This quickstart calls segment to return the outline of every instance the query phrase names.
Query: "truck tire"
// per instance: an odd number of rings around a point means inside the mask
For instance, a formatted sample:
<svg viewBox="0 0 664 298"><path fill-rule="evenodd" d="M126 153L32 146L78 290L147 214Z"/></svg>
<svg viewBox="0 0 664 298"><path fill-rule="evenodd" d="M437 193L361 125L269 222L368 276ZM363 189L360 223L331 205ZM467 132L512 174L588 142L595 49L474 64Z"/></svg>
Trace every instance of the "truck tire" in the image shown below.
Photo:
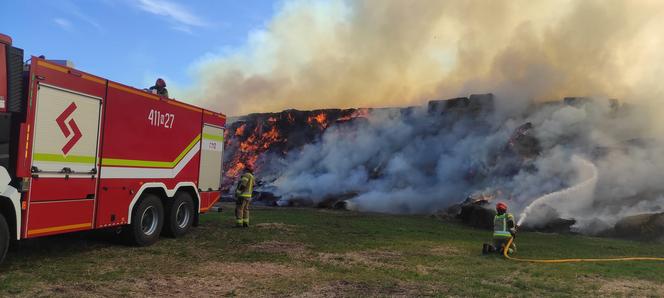
<svg viewBox="0 0 664 298"><path fill-rule="evenodd" d="M164 222L164 209L159 197L153 194L146 194L135 207L132 213L131 224L125 227L123 234L126 242L131 245L140 246L148 246L154 244L159 238Z"/></svg>
<svg viewBox="0 0 664 298"><path fill-rule="evenodd" d="M182 236L188 233L193 223L195 215L193 199L189 193L185 192L178 192L172 200L166 205L166 222L164 228L164 233L168 236L175 238Z"/></svg>
<svg viewBox="0 0 664 298"><path fill-rule="evenodd" d="M10 234L9 230L8 225L5 218L1 213L0 215L0 264L2 263L7 253L10 241Z"/></svg>

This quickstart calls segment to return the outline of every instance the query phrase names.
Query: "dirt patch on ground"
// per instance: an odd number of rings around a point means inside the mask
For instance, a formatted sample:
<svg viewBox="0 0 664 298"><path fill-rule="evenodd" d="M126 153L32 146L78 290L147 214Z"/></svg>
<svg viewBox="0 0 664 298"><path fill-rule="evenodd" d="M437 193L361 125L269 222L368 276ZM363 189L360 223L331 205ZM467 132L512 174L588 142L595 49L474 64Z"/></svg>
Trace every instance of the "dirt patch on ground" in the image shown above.
<svg viewBox="0 0 664 298"><path fill-rule="evenodd" d="M363 266L375 268L379 268L402 269L404 266L400 264L401 254L397 252L376 250L369 251L350 252L342 253L318 253L318 260L322 262L342 267L349 268L355 266Z"/></svg>
<svg viewBox="0 0 664 298"><path fill-rule="evenodd" d="M459 248L449 245L438 245L434 247L432 247L429 251L431 255L440 256L450 256L461 255L464 253Z"/></svg>
<svg viewBox="0 0 664 298"><path fill-rule="evenodd" d="M292 242L271 241L263 242L249 246L249 250L260 252L273 253L283 253L292 256L297 257L302 256L306 254L308 250L304 244Z"/></svg>
<svg viewBox="0 0 664 298"><path fill-rule="evenodd" d="M301 295L303 297L352 297L361 295L364 296L370 296L374 294L370 286L364 283L342 280L315 285L306 292Z"/></svg>
<svg viewBox="0 0 664 298"><path fill-rule="evenodd" d="M400 252L385 250L370 250L366 251L358 251L342 253L318 253L317 260L324 263L348 269L352 269L352 267L360 266L370 268L373 270L380 269L387 269L403 271L408 271L416 273L420 275L429 275L434 273L437 269L426 264L413 264L408 262Z"/></svg>
<svg viewBox="0 0 664 298"><path fill-rule="evenodd" d="M34 287L26 293L22 293L17 296L21 297L32 297L36 296L41 297L90 297L127 295L127 292L118 289L111 284L105 284L97 282L88 282L84 283L64 284L55 284L41 285L37 287Z"/></svg>
<svg viewBox="0 0 664 298"><path fill-rule="evenodd" d="M596 294L615 296L636 296L643 297L647 296L654 297L664 297L664 285L656 281L652 281L633 279L608 279L593 275L582 275L579 279L580 282L585 285L596 285L598 288Z"/></svg>
<svg viewBox="0 0 664 298"><path fill-rule="evenodd" d="M253 292L252 285L257 284L268 284L278 278L284 278L296 280L310 274L315 273L315 269L302 268L279 264L262 262L244 263L233 263L211 262L197 267L193 270L179 275L165 275L157 273L149 278L123 280L110 283L96 281L67 284L44 284L26 293L21 293L21 296L52 296L85 297L110 296L159 297L189 296L198 297L217 297L222 295L245 296L251 296Z"/></svg>
<svg viewBox="0 0 664 298"><path fill-rule="evenodd" d="M315 285L306 292L298 295L301 297L371 297L375 296L382 297L415 297L429 294L432 294L431 290L414 284L400 282L396 282L391 285L381 285L362 282L343 280L339 280Z"/></svg>
<svg viewBox="0 0 664 298"><path fill-rule="evenodd" d="M130 281L126 281L132 285L125 290L129 296L150 296L159 297L166 296L170 297L179 296L205 296L209 297L211 296L229 294L244 288L246 284L243 280L236 278L225 279L213 276L199 277L158 276L147 279L141 279Z"/></svg>
<svg viewBox="0 0 664 298"><path fill-rule="evenodd" d="M226 276L235 277L240 276L244 278L261 277L286 276L297 276L307 273L308 269L299 268L291 266L274 263L261 262L243 263L237 263L233 262L229 263L217 262L211 262L201 267L198 273L203 275L212 274L219 276Z"/></svg>
<svg viewBox="0 0 664 298"><path fill-rule="evenodd" d="M597 280L596 282L599 286L599 294L606 294L624 296L639 296L664 297L664 285L658 282L639 280Z"/></svg>
<svg viewBox="0 0 664 298"><path fill-rule="evenodd" d="M292 232L296 230L297 226L293 225L290 225L282 223L260 223L253 226L259 229L274 230L278 230L288 232Z"/></svg>

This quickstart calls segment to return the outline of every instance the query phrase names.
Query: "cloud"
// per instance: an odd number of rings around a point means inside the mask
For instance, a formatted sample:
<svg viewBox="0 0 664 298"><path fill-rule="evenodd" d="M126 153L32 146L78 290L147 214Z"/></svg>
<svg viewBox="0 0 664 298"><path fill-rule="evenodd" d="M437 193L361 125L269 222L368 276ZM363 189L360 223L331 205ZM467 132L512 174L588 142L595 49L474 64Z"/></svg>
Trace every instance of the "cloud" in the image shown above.
<svg viewBox="0 0 664 298"><path fill-rule="evenodd" d="M171 29L178 31L192 35L193 35L193 32L190 27L186 26L178 25L170 27L173 28Z"/></svg>
<svg viewBox="0 0 664 298"><path fill-rule="evenodd" d="M166 17L179 24L173 27L173 29L191 34L189 27L203 27L208 26L207 22L184 7L175 3L168 1L144 0L140 0L134 4L142 10L152 14Z"/></svg>
<svg viewBox="0 0 664 298"><path fill-rule="evenodd" d="M62 18L54 18L53 20L55 24L56 24L66 31L71 31L73 28L71 22L66 19Z"/></svg>
<svg viewBox="0 0 664 298"><path fill-rule="evenodd" d="M59 10L72 16L90 25L96 29L101 31L102 27L97 21L97 20L82 11L82 10L78 5L71 1L58 1L56 6ZM72 24L68 20L60 19L65 21L67 23ZM62 26L57 20L58 25Z"/></svg>

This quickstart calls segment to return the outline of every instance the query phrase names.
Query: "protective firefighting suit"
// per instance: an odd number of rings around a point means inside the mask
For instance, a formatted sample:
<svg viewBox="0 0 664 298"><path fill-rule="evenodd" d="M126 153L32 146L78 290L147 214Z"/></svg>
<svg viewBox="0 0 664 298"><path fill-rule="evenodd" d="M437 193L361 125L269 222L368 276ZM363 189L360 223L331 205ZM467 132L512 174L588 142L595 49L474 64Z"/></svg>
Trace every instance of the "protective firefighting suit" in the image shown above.
<svg viewBox="0 0 664 298"><path fill-rule="evenodd" d="M150 91L154 90L155 93L160 96L164 97L169 98L168 91L166 88L160 88L157 86L153 86L149 88Z"/></svg>
<svg viewBox="0 0 664 298"><path fill-rule="evenodd" d="M487 245L486 243L483 249L483 253L493 252L497 252L502 253L504 248L510 238L515 236L516 232L515 225L515 221L513 215L509 213L504 213L502 214L497 214L494 219L493 245ZM508 249L508 253L514 253L516 250L516 246L513 241L512 244Z"/></svg>
<svg viewBox="0 0 664 298"><path fill-rule="evenodd" d="M249 223L249 207L252 197L253 190L255 178L250 172L245 172L241 177L236 188L235 196L236 198L236 210L235 208L236 224L237 226L241 226L248 227Z"/></svg>

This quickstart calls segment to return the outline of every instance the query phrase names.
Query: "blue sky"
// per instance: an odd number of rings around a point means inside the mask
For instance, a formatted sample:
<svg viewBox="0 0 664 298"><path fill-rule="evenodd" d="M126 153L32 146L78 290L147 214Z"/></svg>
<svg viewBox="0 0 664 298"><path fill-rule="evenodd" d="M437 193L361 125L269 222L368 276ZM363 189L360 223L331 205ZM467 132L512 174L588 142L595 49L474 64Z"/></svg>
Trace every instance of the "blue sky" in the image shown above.
<svg viewBox="0 0 664 298"><path fill-rule="evenodd" d="M279 6L276 0L255 0L249 1L215 0L178 1L174 0L59 0L55 1L41 0L2 0L0 4L0 32L12 36L15 45L25 50L26 58L30 55L44 55L48 58L72 60L77 68L116 81L138 87L153 83L156 76L163 76L174 85L189 85L192 81L192 65L208 54L216 54L244 45L249 33L265 27Z"/></svg>

